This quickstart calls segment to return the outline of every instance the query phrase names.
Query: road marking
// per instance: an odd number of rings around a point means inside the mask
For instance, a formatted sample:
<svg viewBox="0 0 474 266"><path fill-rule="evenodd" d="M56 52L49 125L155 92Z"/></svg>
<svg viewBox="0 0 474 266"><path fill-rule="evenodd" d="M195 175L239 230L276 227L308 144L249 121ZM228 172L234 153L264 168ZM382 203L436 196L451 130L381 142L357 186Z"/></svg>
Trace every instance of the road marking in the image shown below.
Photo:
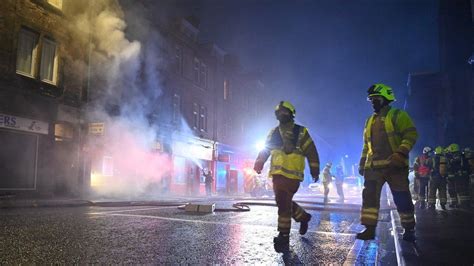
<svg viewBox="0 0 474 266"><path fill-rule="evenodd" d="M355 265L360 252L364 244L364 241L359 239L356 239L353 245L348 253L346 257L346 259L343 264L344 266Z"/></svg>
<svg viewBox="0 0 474 266"><path fill-rule="evenodd" d="M172 208L176 208L177 210L177 206L165 206L163 207L154 207L150 208L136 209L118 210L112 211L94 212L89 213L87 214L97 215L111 213L129 212L137 211L154 210L163 209Z"/></svg>
<svg viewBox="0 0 474 266"><path fill-rule="evenodd" d="M94 215L107 217L108 216L121 216L125 217L144 218L156 219L172 221L185 222L208 224L228 225L235 226L250 226L255 227L270 228L274 229L274 226L258 225L247 224L231 223L211 221L198 220L194 220L178 218L164 217L160 216L144 215L133 214L113 213L88 213ZM346 233L329 232L308 230L309 233L314 233L327 235L348 236L354 236L354 234ZM299 231L299 229L290 229L293 231Z"/></svg>

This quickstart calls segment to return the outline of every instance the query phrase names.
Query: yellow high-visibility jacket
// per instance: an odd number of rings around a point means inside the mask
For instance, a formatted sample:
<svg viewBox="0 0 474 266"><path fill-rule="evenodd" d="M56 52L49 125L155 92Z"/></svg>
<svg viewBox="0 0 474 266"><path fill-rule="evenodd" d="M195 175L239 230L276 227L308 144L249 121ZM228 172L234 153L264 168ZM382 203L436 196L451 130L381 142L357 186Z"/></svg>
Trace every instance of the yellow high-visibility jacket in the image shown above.
<svg viewBox="0 0 474 266"><path fill-rule="evenodd" d="M319 174L319 156L315 145L308 131L305 127L291 123L288 125L280 126L271 130L267 137L265 149L260 152L257 158L257 162L264 163L271 154L270 178L273 175L282 175L288 178L302 181L304 179L305 157L307 158L311 169L311 173Z"/></svg>
<svg viewBox="0 0 474 266"><path fill-rule="evenodd" d="M406 158L405 163L408 168L408 154L416 142L418 135L416 128L411 118L405 111L390 107L384 120L385 129L391 149L393 153L398 152L404 154ZM390 163L387 159L381 160L373 160L373 151L371 137L371 128L374 122L375 114L374 114L366 120L365 129L364 128L363 139L364 143L360 161L364 169L387 167Z"/></svg>

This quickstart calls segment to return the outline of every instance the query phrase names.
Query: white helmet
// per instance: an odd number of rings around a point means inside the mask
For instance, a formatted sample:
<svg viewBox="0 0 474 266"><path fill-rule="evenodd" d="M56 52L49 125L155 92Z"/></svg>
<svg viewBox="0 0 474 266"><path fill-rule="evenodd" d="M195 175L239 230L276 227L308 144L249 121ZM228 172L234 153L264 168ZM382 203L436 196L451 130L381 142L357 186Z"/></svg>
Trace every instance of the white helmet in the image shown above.
<svg viewBox="0 0 474 266"><path fill-rule="evenodd" d="M427 147L429 146L423 148L423 154L427 154L431 152L432 151L431 147Z"/></svg>

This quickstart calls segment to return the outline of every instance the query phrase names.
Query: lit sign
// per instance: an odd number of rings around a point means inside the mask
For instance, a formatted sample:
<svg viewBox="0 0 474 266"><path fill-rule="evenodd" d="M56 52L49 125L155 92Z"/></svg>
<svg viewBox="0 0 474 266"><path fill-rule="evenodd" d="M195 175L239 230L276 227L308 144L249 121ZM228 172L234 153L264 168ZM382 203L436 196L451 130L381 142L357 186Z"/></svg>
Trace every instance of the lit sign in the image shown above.
<svg viewBox="0 0 474 266"><path fill-rule="evenodd" d="M4 114L0 114L0 128L5 128L36 133L45 134L47 135L49 132L49 127L48 123L40 121L9 115Z"/></svg>
<svg viewBox="0 0 474 266"><path fill-rule="evenodd" d="M91 135L103 135L104 133L105 128L104 123L89 123L88 132Z"/></svg>

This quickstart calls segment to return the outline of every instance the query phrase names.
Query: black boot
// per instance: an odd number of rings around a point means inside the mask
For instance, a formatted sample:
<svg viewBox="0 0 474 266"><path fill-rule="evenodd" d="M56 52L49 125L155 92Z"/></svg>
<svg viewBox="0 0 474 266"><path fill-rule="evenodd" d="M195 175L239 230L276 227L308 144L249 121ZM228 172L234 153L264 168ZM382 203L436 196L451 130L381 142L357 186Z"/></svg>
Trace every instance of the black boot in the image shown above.
<svg viewBox="0 0 474 266"><path fill-rule="evenodd" d="M284 253L289 251L289 234L284 234L280 233L276 238L275 236L273 241L274 243L274 248L276 252L280 253Z"/></svg>
<svg viewBox="0 0 474 266"><path fill-rule="evenodd" d="M446 210L446 204L444 203L442 203L440 204L442 209L445 210Z"/></svg>
<svg viewBox="0 0 474 266"><path fill-rule="evenodd" d="M300 226L299 231L300 235L302 235L306 234L306 233L308 229L308 224L311 219L312 216L309 214L307 214L307 219L304 220L300 222Z"/></svg>
<svg viewBox="0 0 474 266"><path fill-rule="evenodd" d="M405 229L404 232L403 236L403 240L410 242L415 242L416 238L415 234L415 230L413 229Z"/></svg>
<svg viewBox="0 0 474 266"><path fill-rule="evenodd" d="M376 227L374 226L366 226L366 229L362 232L358 233L356 236L357 239L366 240L373 240L375 237L375 231Z"/></svg>

